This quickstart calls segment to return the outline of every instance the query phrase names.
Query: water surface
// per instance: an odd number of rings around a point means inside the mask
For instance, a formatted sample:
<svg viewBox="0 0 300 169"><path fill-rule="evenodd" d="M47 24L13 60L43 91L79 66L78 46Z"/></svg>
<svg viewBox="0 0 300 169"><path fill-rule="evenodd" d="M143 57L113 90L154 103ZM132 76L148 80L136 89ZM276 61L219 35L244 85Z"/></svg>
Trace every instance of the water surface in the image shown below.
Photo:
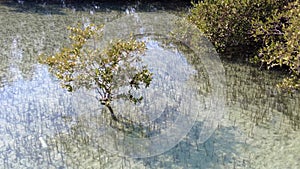
<svg viewBox="0 0 300 169"><path fill-rule="evenodd" d="M226 94L226 113L212 136L205 143L199 143L198 140L203 121L199 119L186 137L170 150L159 155L147 158L139 158L135 159L116 155L103 149L95 136L99 130L94 130L92 118L97 122L97 116L100 108L94 105L95 102L87 102L83 99L78 99L78 93L69 93L62 89L58 81L50 74L45 66L38 64L37 57L39 53L57 51L60 45L68 43L66 26L74 25L78 22L87 23L109 23L118 18L137 12L154 12L158 15L164 15L166 11L160 10L158 4L149 4L144 8L138 9L135 5L115 7L110 4L100 4L96 7L91 5L84 7L63 8L59 5L31 5L10 3L0 4L0 100L0 168L300 168L300 155L299 115L300 109L299 94L288 94L280 92L273 87L280 81L281 76L275 72L260 71L256 68L242 64L224 61L223 65L225 69L227 85ZM174 56L174 60L170 64L170 69L177 66L176 61L194 71L193 59L188 57L188 52L172 49L161 49L159 53L149 60L155 60L158 54ZM159 51L157 41L149 41L148 48L156 49L152 53ZM209 86L205 86L205 76L199 83L204 94ZM167 71L160 75L164 78L170 78ZM171 108L177 104L169 100L168 104ZM179 13L170 9L164 9L168 12ZM88 108L93 109L93 112L85 112ZM154 113L150 119L156 118ZM167 86L164 90L170 90ZM159 97L164 100L164 96Z"/></svg>

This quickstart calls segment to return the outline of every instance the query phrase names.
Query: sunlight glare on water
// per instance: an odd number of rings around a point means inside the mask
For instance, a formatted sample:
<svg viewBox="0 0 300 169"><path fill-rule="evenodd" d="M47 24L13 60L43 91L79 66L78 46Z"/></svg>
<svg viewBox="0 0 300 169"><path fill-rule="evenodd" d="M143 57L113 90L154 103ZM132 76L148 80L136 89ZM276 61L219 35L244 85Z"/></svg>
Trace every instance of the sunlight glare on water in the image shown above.
<svg viewBox="0 0 300 169"><path fill-rule="evenodd" d="M209 72L199 60L194 53L179 47L176 43L163 46L162 40L151 37L145 34L157 29L165 30L171 24L166 22L168 13L177 13L173 8L168 8L169 4L163 7L154 3L144 5L140 3L120 6L109 3L92 4L83 8L83 4L73 4L69 6L65 1L58 5L38 4L21 1L15 2L0 2L0 137L0 168L135 168L250 168L299 168L300 140L299 128L300 94L291 95L278 92L274 87L279 81L280 74L256 70L256 68L236 63L222 62L226 73L226 114L215 115L210 119L217 119L217 130L208 134L210 136L205 142L200 140L205 124L208 128L214 126L216 122L211 126L204 123L207 116L201 116L202 111L206 110L206 106L212 104L204 99L210 94L212 85L210 80L215 77L208 77ZM122 139L113 134L109 135L109 140L100 139L108 131L115 131L101 125L101 107L93 96L86 93L69 93L62 89L58 81L48 71L46 67L37 63L39 53L57 51L61 45L68 43L66 27L75 25L79 22L87 24L91 23L102 24L106 22L107 28L104 39L110 40L114 37L120 37L131 32L124 32L131 26L123 25L115 27L118 23L114 22L120 17L122 21L137 23L131 25L139 36L144 34L144 39L147 43L148 50L144 59L155 74L154 82L148 92L144 91L145 95L154 95L158 97L148 97L138 106L115 103L116 109L126 114L125 109L136 113L145 126L149 124L155 127L159 124L168 124L175 121L181 112L199 111L188 134L178 142L162 152L155 150L162 150L166 144L151 146L146 146L134 149L130 143L133 139L126 140L124 145L119 144ZM145 154L147 148L154 151L146 158L129 158ZM149 136L156 136L160 134L159 129L151 133L147 128L143 128ZM104 144L110 150L119 150L124 147L123 152L113 152L105 150ZM159 34L151 34L155 36L166 37L164 32ZM142 136L129 133L132 138L139 138ZM167 131L167 125L161 125L160 128ZM197 98L188 102L189 97ZM175 133L174 137L185 133ZM190 116L182 116L189 120ZM197 94L191 93L197 89ZM166 24L157 24L164 21ZM163 119L164 115L169 118ZM166 139L170 137L161 137Z"/></svg>

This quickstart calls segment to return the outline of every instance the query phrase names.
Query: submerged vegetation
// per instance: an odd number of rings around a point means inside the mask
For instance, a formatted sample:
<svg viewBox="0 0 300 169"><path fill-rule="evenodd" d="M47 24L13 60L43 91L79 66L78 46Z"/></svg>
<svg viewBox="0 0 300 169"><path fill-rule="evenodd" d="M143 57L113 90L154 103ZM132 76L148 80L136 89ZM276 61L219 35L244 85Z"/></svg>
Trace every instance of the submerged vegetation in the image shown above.
<svg viewBox="0 0 300 169"><path fill-rule="evenodd" d="M166 18L167 7L162 12L154 10L159 4L147 3L145 10L122 1L124 5L120 6L121 1L113 0L117 5L109 1L96 1L94 5L86 3L63 6L60 0L60 5L50 5L48 0L35 0L30 3L26 0L24 4L20 4L15 0L8 0L12 3L4 3L0 0L0 13L2 29L0 31L1 56L0 73L1 151L1 168L168 168L299 168L300 136L300 92L291 94L278 91L274 86L280 82L280 72L259 71L257 67L267 68L267 62L261 62L274 56L263 50L267 41L275 43L282 42L276 50L285 45L285 35L277 35L282 40L273 39L271 26L279 21L277 15L271 15L254 25L256 19L250 17L253 28L242 36L249 36L249 47L237 46L223 48L226 55L235 52L231 60L244 57L247 48L247 55L258 62L258 66L252 67L240 62L223 62L226 80L224 88L226 97L224 113L224 117L219 121L215 118L210 121L219 123L217 129L204 144L198 142L201 132L209 130L201 118L194 118L195 122L189 133L175 147L164 153L152 157L132 159L107 150L108 146L129 150L131 145L138 148L140 144L133 142L129 144L128 138L153 141L160 134L169 133L174 136L180 133L179 131L169 132L175 122L180 122L175 117L188 108L197 106L199 111L206 111L213 102L206 102L206 98L210 98L211 86L207 72L202 61L186 43L175 42L165 43L159 35L147 42L145 46L140 42L133 39L115 40L107 47L94 45L94 42L110 39L112 35L103 33L103 39L101 36L102 26L90 25L86 27L82 25L69 29L70 33L78 31L96 32L85 40L76 61L66 59L74 48L72 45L79 41L66 39L66 26L79 22L84 23L109 24L113 22L118 29L121 24L117 18L128 16L124 10L134 7L137 13L128 15L139 19L144 27L159 25L146 18L140 18L139 12L150 11L162 25L157 29L165 29L167 25L158 18ZM140 44L141 50L131 50L130 54L137 54L142 58L145 50L145 64L152 63L155 67L149 64L148 68L153 73L150 87L146 89L142 103L137 106L127 101L117 99L130 99L127 92L132 88L132 94L138 100L134 86L130 86L130 79L122 78L118 81L119 74L115 74L114 69L109 70L113 75L113 82L119 82L120 87L112 88L111 107L118 121L113 120L107 106L103 105L107 101L98 93L95 79L85 77L83 72L90 73L95 77L101 78L100 74L96 76L99 63L116 44L130 44L131 41ZM196 71L184 78L194 78L187 81L187 86L183 86L171 77L168 69L156 70L167 60L159 59L167 56L170 50L186 64ZM190 93L178 92L173 83L185 89L190 86L199 91L196 95L201 97L196 102L192 102ZM182 69L178 61L168 64L170 70L186 71L192 69ZM57 84L57 79L74 94L63 92ZM98 97L98 101L86 95L86 90L93 90ZM41 58L43 65L37 64L37 55L41 50L45 53ZM139 61L129 66L141 70L143 65ZM149 59L148 54L159 54L157 59ZM289 24L282 20L285 26L283 32L288 32ZM166 141L173 141L173 137L160 137ZM285 10L280 9L276 14L285 15ZM173 1L164 1L173 9ZM126 117L135 124L124 123ZM282 64L282 69L289 70L288 65ZM52 73L50 77L45 67L49 67ZM91 67L79 63L90 63L94 61ZM281 65L275 65L269 69L278 69ZM108 134L112 136L116 133L121 134L105 139ZM300 36L295 36L294 47ZM62 55L63 48L55 50L63 45L66 49ZM159 143L152 148L159 148L163 145ZM148 34L142 34L137 37L148 37ZM129 33L119 28L119 33ZM142 91L145 85L142 81L140 85ZM128 97L116 97L122 93ZM173 77L182 77L175 72ZM236 0L231 5L241 2ZM94 55L87 55L89 50ZM127 83L122 87L120 82ZM83 62L85 58L93 58ZM62 73L62 69L70 70ZM155 119L163 111L160 118ZM296 12L292 17L298 17ZM78 36L77 32L71 36ZM185 106L179 107L178 103ZM175 57L171 55L170 60ZM120 60L119 65L123 64Z"/></svg>
<svg viewBox="0 0 300 169"><path fill-rule="evenodd" d="M197 3L193 3L193 7L189 16L189 20L196 24L212 42L220 54L233 56L234 59L238 57L246 57L256 63L260 63L270 68L281 68L288 71L289 77L285 78L278 86L289 91L300 89L300 45L299 41L300 33L300 4L299 0L270 0L272 1L258 0L253 1L243 0L239 1L233 0L209 0L205 1L201 1Z"/></svg>
<svg viewBox="0 0 300 169"><path fill-rule="evenodd" d="M125 99L137 103L144 99L140 96L136 96L134 91L139 89L143 86L148 87L152 79L152 74L142 62L139 56L143 54L146 48L145 43L144 42L140 42L131 37L129 40L117 40L109 44L107 48L101 49L97 45L100 40L103 26L98 26L91 24L87 26L80 24L76 27L68 27L71 33L70 37L71 43L69 46L61 48L59 52L49 56L41 55L40 62L49 66L51 72L62 82L62 86L71 92L80 88L91 89L95 90L98 94L97 98L101 104L108 108L109 111L113 120L119 121L110 103L115 99Z"/></svg>

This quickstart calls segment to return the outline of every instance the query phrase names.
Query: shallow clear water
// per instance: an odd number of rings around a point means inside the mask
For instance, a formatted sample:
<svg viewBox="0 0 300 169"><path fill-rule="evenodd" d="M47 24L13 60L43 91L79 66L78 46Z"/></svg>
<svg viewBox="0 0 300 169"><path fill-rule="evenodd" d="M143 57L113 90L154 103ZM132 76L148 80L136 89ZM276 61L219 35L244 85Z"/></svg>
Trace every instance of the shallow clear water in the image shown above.
<svg viewBox="0 0 300 169"><path fill-rule="evenodd" d="M203 118L196 119L190 132L178 143L158 155L145 158L133 158L120 156L113 153L111 148L105 149L98 138L102 136L100 108L92 97L86 93L68 93L60 87L59 82L49 74L46 67L38 64L37 59L38 54L42 52L52 52L58 49L59 45L68 43L65 27L79 22L88 23L112 23L115 19L140 12L136 6L114 8L106 4L101 4L97 7L65 8L59 6L9 3L11 4L0 4L0 133L0 168L300 168L300 136L299 132L300 94L291 95L278 92L274 87L281 77L275 73L260 71L255 68L236 63L223 62L226 80L226 110L222 119L217 121L218 126L212 136L204 142L198 142L204 123ZM160 94L159 99L151 100L145 100L144 104L149 112L147 118L151 120L157 118L156 110L160 110L161 104L165 102L172 109L189 111L199 111L206 108L199 106L195 109L195 104L182 102L183 108L178 105L177 95L185 100L189 97L194 97L189 79L198 71L196 88L203 92L195 97L208 95L210 89L205 72L193 58L187 56L193 54L178 48L162 48L157 40L149 40L148 46L150 54L145 58L155 73L156 77L167 79L167 83L162 83L158 80L152 87L154 95ZM165 11L157 10L157 4L148 5L143 16L154 13L158 18L166 16ZM116 103L120 110L132 109L121 103ZM109 137L106 143L113 142L119 138ZM154 58L160 56L171 56L175 59L163 57L165 59ZM157 102L154 107L149 106L148 102ZM141 35L145 29L139 29ZM112 37L108 31L106 37ZM161 91L155 92L155 86ZM150 24L146 21L142 24ZM169 79L175 79L174 83ZM139 117L144 117L142 113Z"/></svg>

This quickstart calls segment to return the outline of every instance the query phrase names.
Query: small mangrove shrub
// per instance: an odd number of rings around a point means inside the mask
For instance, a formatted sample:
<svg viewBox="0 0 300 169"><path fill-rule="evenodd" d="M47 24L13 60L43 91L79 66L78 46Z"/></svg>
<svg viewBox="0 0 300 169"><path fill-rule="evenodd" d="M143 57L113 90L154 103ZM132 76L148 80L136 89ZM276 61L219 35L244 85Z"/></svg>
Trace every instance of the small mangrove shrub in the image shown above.
<svg viewBox="0 0 300 169"><path fill-rule="evenodd" d="M111 105L111 102L116 99L126 99L136 103L141 101L143 97L134 95L134 90L138 90L142 87L148 87L152 79L152 73L148 70L147 66L143 64L140 57L144 54L146 47L144 42L138 41L132 37L126 40L114 40L106 47L102 49L98 47L97 42L101 41L103 27L102 25L98 26L91 24L87 26L78 23L77 27L69 27L70 35L70 44L67 46L63 46L58 52L49 55L43 54L40 57L40 62L49 66L49 70L61 81L62 86L70 92L74 91L80 88L84 88L90 90L95 90L98 94L97 98L101 104L105 106L109 111L113 120L119 121Z"/></svg>

